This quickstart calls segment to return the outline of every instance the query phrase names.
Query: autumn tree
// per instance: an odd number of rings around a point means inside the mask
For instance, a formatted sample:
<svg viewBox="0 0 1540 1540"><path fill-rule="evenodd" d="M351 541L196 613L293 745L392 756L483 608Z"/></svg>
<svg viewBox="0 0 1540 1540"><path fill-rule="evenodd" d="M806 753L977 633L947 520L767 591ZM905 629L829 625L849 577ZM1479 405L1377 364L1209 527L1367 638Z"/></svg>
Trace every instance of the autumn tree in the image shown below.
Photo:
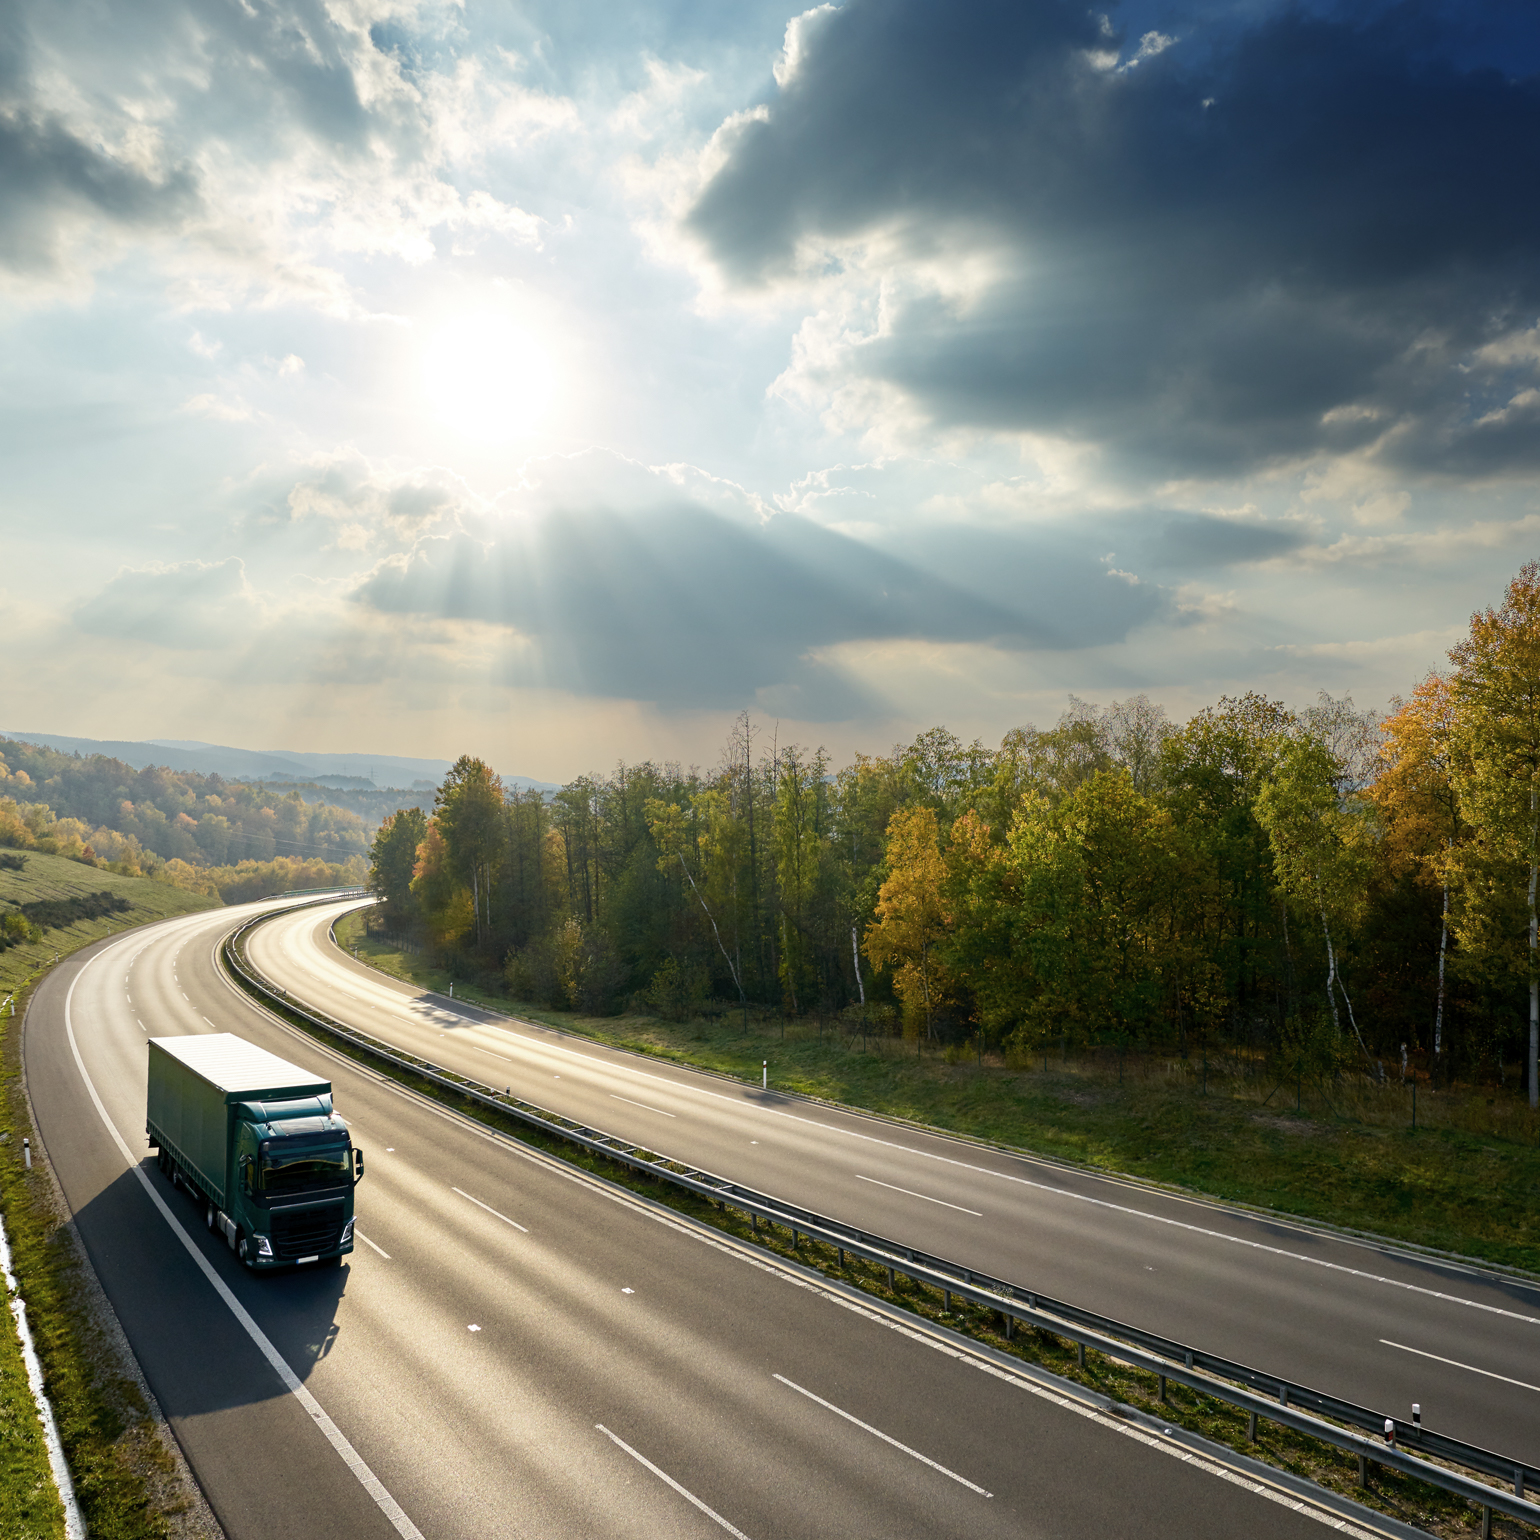
<svg viewBox="0 0 1540 1540"><path fill-rule="evenodd" d="M1530 561L1510 583L1502 605L1473 614L1468 638L1451 650L1457 745L1451 772L1460 811L1476 835L1455 863L1463 897L1460 937L1528 984L1529 1011L1526 1080L1531 1107L1540 1106L1540 920L1537 914L1537 882L1540 878L1540 563ZM1523 918L1523 940L1516 934L1515 917Z"/></svg>
<svg viewBox="0 0 1540 1540"><path fill-rule="evenodd" d="M945 997L947 977L938 949L950 930L950 916L945 893L947 875L940 848L936 813L931 807L922 806L897 810L888 823L886 845L886 877L881 886L876 906L876 923L866 930L865 951L874 968L894 967L896 987L909 1013L923 1012L927 1040L934 1036L934 1011Z"/></svg>
<svg viewBox="0 0 1540 1540"><path fill-rule="evenodd" d="M1466 834L1455 786L1455 696L1450 678L1431 671L1405 700L1395 699L1393 713L1381 723L1380 770L1369 791L1384 830L1384 851L1393 870L1410 871L1421 883L1438 886L1441 901L1433 1037L1435 1075L1443 1057L1447 951L1450 928L1450 875L1454 851Z"/></svg>

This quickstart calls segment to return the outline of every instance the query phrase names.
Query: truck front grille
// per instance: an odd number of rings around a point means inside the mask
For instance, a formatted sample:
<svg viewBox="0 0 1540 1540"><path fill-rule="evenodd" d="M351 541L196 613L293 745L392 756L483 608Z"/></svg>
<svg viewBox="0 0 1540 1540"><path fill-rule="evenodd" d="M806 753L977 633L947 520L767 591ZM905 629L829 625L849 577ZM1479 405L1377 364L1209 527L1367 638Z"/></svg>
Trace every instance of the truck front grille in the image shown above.
<svg viewBox="0 0 1540 1540"><path fill-rule="evenodd" d="M273 1212L271 1237L275 1255L279 1260L294 1260L301 1257L321 1255L336 1251L340 1244L345 1217L343 1204L337 1203L316 1208L293 1211L278 1210Z"/></svg>

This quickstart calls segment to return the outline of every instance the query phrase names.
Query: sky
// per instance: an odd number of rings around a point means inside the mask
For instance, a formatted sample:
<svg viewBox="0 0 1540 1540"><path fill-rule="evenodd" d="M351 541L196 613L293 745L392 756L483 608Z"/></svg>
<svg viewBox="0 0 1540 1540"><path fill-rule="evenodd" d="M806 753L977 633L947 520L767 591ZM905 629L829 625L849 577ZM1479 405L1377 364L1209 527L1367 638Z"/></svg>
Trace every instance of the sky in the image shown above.
<svg viewBox="0 0 1540 1540"><path fill-rule="evenodd" d="M711 763L736 713L845 762L939 724L988 743L1083 700L1146 694L1176 717L1250 688L1302 707L1323 689L1375 708L1412 687L1540 546L1540 19L1529 1L1138 0L1104 9L1056 0L846 0L800 12L763 1L11 0L0 12L0 720L9 730L486 760L547 781L646 757Z"/></svg>

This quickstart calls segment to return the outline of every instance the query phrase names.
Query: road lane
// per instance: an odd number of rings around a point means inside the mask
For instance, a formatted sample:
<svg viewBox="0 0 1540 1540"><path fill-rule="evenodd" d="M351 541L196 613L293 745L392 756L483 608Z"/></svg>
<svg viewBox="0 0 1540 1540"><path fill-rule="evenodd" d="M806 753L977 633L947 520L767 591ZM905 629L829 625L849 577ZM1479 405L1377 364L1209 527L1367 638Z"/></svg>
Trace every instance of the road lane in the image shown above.
<svg viewBox="0 0 1540 1540"><path fill-rule="evenodd" d="M969 1144L614 1050L427 994L353 962L328 939L328 926L356 900L277 918L250 933L250 955L264 973L325 1012L406 1050L678 1159L914 1246L1339 1395L1406 1416L1417 1401L1429 1426L1523 1458L1540 1459L1540 1426L1529 1392L1383 1346L1387 1336L1445 1358L1508 1369L1514 1378L1540 1383L1540 1288L1454 1265Z"/></svg>
<svg viewBox="0 0 1540 1540"><path fill-rule="evenodd" d="M1160 1536L1314 1536L1320 1521L1170 1456L1157 1441L1071 1408L902 1323L768 1265L763 1257L470 1124L280 1026L208 972L229 913L186 917L104 943L66 962L39 989L25 1022L26 1066L41 1136L72 1206L85 1244L154 1388L229 1535L390 1536L398 1531L210 1286L96 1113L70 1045L65 1002L81 1060L111 1124L135 1156L143 1150L144 1020L156 1035L230 1029L334 1081L337 1104L369 1158L358 1221L372 1241L340 1268L256 1277L242 1269L185 1196L173 1192L145 1154L137 1166L204 1260L412 1524L426 1537L720 1535L720 1526L615 1443L617 1437L747 1536L1058 1536L1129 1531ZM995 1495L987 1499L786 1388L791 1381Z"/></svg>

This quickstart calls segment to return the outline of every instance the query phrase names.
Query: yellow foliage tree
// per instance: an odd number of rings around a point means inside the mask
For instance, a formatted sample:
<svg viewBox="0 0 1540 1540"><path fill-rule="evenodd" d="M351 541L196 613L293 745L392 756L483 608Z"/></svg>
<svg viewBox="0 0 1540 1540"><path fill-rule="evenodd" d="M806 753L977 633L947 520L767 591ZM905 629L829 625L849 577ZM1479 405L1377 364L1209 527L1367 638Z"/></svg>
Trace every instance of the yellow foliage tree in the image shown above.
<svg viewBox="0 0 1540 1540"><path fill-rule="evenodd" d="M946 897L947 871L940 847L937 817L932 808L921 806L897 810L889 821L886 839L887 876L881 887L876 906L877 922L867 929L864 947L874 968L895 967L895 985L909 1015L923 1009L927 1039L934 1036L934 1009L946 999L949 978L937 952L951 928L951 913Z"/></svg>

